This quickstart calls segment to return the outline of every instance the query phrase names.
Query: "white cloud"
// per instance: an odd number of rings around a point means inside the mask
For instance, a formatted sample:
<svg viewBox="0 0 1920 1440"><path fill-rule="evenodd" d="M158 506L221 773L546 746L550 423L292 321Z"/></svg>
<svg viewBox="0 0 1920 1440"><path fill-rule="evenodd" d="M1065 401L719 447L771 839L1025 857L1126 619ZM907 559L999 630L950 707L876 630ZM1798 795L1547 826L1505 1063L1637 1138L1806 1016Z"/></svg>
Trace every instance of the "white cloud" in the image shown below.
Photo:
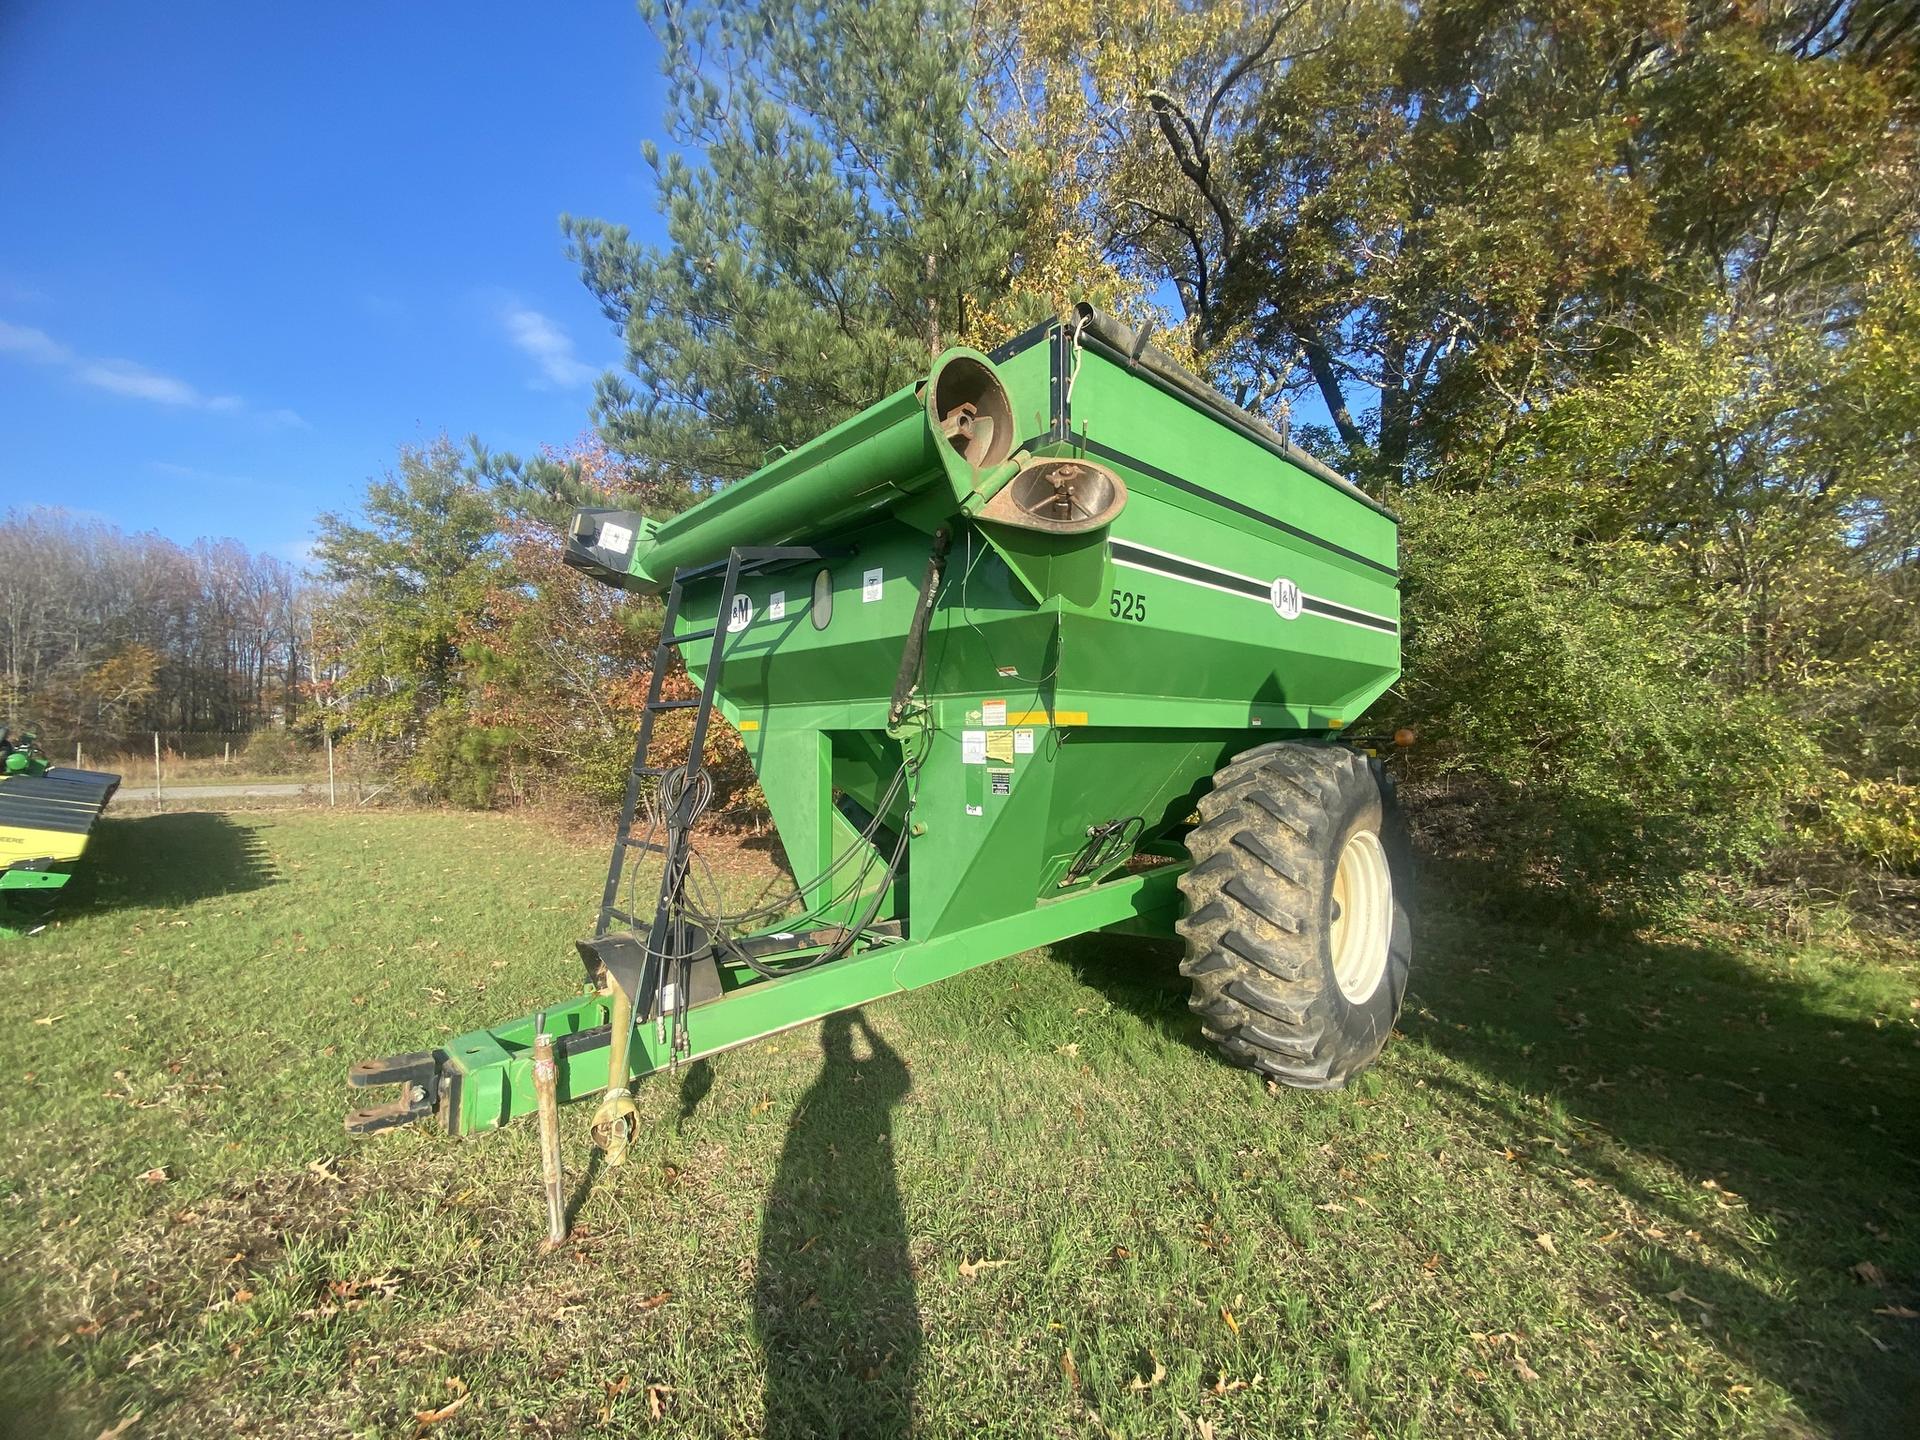
<svg viewBox="0 0 1920 1440"><path fill-rule="evenodd" d="M0 350L18 355L35 363L66 364L73 358L70 351L43 331L31 327L19 326L0 320Z"/></svg>
<svg viewBox="0 0 1920 1440"><path fill-rule="evenodd" d="M572 340L556 323L539 311L516 303L508 303L501 316L512 342L535 361L541 373L541 384L557 388L573 388L590 384L600 372L576 357Z"/></svg>
<svg viewBox="0 0 1920 1440"><path fill-rule="evenodd" d="M63 368L75 380L108 393L177 408L186 408L221 414L250 413L250 407L237 395L205 393L189 382L126 359L83 357L41 330L0 320L0 351L33 363ZM306 421L289 409L275 409L260 416L272 424L309 428Z"/></svg>

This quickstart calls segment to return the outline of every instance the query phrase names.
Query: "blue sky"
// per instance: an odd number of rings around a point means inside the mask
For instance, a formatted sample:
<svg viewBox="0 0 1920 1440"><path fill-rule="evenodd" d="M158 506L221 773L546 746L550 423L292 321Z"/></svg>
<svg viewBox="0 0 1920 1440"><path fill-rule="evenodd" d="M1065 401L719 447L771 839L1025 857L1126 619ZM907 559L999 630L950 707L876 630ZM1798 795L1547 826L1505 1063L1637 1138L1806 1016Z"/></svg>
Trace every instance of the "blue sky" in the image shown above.
<svg viewBox="0 0 1920 1440"><path fill-rule="evenodd" d="M557 220L564 211L625 222L643 236L658 234L641 139L662 134L657 49L629 0L281 6L256 3L83 4L5 0L0 9L0 506L54 504L184 540L227 535L292 559L303 551L315 512L348 505L402 444L474 432L498 450L565 442L587 427L593 375L620 360L620 344L565 257Z"/></svg>

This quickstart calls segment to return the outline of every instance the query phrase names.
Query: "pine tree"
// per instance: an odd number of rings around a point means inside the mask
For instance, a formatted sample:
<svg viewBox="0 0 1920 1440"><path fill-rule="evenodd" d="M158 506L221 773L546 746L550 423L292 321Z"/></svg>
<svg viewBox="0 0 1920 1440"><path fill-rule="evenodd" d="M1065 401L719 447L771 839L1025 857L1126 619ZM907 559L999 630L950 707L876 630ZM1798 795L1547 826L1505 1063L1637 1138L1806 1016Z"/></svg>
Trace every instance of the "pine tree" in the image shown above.
<svg viewBox="0 0 1920 1440"><path fill-rule="evenodd" d="M586 283L624 336L631 379L603 379L595 413L608 443L626 457L675 470L708 487L751 472L777 447L797 445L921 372L932 355L961 339L977 310L1004 297L1018 263L1014 242L1041 196L1034 180L981 139L967 7L956 0L855 0L704 7L645 0L642 9L663 43L673 137L683 154L646 149L670 241L664 249L638 245L624 225L572 217L562 221Z"/></svg>

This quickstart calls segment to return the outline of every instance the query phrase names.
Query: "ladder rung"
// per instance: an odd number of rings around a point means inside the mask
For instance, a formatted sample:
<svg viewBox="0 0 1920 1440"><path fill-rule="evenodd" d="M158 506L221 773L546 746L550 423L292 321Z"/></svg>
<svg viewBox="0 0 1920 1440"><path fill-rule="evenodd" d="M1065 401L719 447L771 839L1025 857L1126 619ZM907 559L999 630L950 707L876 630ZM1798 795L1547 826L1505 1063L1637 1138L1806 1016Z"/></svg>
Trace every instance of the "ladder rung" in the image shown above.
<svg viewBox="0 0 1920 1440"><path fill-rule="evenodd" d="M657 777L670 773L670 767L648 766L644 765L635 767L630 773L637 778Z"/></svg>
<svg viewBox="0 0 1920 1440"><path fill-rule="evenodd" d="M682 646L688 643L711 638L717 634L717 627L709 627L705 629L670 635L663 634L660 641L662 645Z"/></svg>
<svg viewBox="0 0 1920 1440"><path fill-rule="evenodd" d="M623 848L630 851L644 851L654 853L665 853L666 846L656 842L642 841L627 839L623 843Z"/></svg>
<svg viewBox="0 0 1920 1440"><path fill-rule="evenodd" d="M701 704L700 699L677 699L651 702L646 708L656 711L695 708Z"/></svg>

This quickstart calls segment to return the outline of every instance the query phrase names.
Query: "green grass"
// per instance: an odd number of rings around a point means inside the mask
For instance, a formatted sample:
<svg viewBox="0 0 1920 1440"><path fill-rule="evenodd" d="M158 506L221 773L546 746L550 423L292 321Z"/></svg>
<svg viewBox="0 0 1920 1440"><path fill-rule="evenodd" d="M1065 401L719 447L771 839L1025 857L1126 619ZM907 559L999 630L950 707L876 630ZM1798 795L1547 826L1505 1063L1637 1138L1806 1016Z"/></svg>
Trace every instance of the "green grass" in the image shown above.
<svg viewBox="0 0 1920 1440"><path fill-rule="evenodd" d="M1471 914L1430 881L1405 1032L1362 1084L1339 1096L1274 1093L1200 1049L1169 947L1094 936L1010 960L643 1085L644 1137L623 1171L587 1166L586 1106L562 1115L578 1222L572 1244L544 1257L532 1127L458 1143L421 1130L354 1143L339 1130L350 1060L423 1046L569 991L603 852L513 818L291 811L110 818L56 928L0 950L0 995L9 1017L0 1118L0 1422L39 1440L91 1436L138 1411L126 1435L413 1435L417 1414L457 1405L428 1435L779 1434L1360 1436L1901 1434L1920 1402L1917 1227L1920 967L1842 940L1806 947L1573 933L1549 911L1521 924Z"/></svg>

